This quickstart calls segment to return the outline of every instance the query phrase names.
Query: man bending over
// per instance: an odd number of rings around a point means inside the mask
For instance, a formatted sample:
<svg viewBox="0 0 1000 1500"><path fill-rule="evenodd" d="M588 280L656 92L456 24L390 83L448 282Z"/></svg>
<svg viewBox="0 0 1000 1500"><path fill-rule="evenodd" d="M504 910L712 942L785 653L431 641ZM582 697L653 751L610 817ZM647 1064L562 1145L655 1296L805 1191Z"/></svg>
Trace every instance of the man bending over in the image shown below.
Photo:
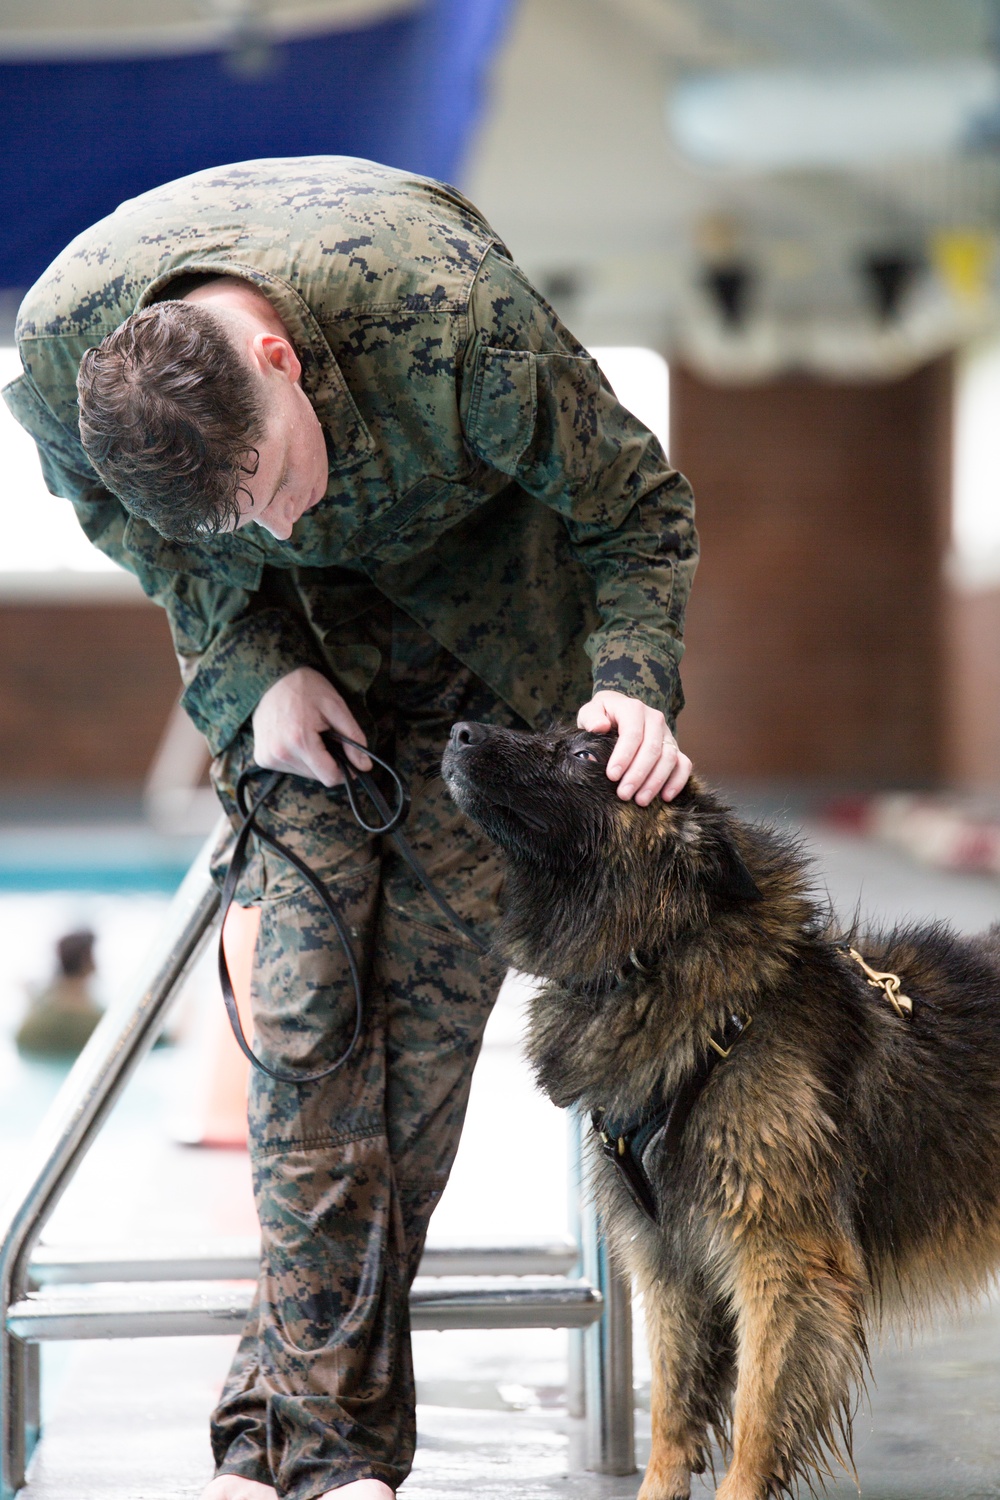
<svg viewBox="0 0 1000 1500"><path fill-rule="evenodd" d="M72 242L25 298L16 333L25 373L4 395L37 443L50 490L71 500L90 540L129 570L167 611L185 685L183 704L213 750L213 783L232 820L237 778L251 766L288 771L261 818L328 882L351 930L364 980L364 1029L348 1063L322 1082L294 1084L252 1074L249 1139L262 1245L258 1294L211 1426L217 1473L204 1500L309 1500L324 1495L386 1500L410 1471L415 1435L407 1293L456 1150L475 1059L501 973L444 921L393 849L357 827L321 732L331 727L393 759L414 786L408 836L433 879L464 920L488 932L499 876L493 852L450 804L437 769L451 722L466 718L528 728L571 714L587 730L619 734L608 774L639 804L676 795L690 772L669 728L682 702L678 676L682 618L697 555L690 490L651 434L617 403L592 360L528 283L483 217L452 188L356 159L310 158L251 162L201 173L136 198ZM310 1074L341 1055L354 1027L354 998L342 953L321 904L293 871L258 846L237 897L262 909L252 988L256 1050L276 1072Z"/></svg>

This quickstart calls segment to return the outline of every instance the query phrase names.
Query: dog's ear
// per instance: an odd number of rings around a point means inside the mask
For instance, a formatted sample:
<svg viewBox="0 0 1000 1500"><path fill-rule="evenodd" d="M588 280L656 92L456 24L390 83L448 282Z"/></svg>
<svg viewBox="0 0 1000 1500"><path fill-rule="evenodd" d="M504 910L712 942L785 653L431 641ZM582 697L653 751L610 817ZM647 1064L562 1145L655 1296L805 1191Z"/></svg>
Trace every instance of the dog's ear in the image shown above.
<svg viewBox="0 0 1000 1500"><path fill-rule="evenodd" d="M717 865L712 885L715 893L728 903L737 904L762 900L762 893L732 839L726 834L721 834L715 849Z"/></svg>

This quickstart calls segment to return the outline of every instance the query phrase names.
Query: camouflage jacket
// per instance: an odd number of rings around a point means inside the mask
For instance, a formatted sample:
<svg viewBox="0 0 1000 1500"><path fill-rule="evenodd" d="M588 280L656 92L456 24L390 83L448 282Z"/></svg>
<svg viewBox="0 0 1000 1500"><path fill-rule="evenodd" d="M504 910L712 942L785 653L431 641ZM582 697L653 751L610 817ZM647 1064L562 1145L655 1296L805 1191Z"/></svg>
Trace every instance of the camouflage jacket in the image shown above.
<svg viewBox="0 0 1000 1500"><path fill-rule="evenodd" d="M372 584L411 615L530 722L575 711L593 688L617 688L662 708L672 719L682 702L678 674L683 613L697 556L691 493L650 433L618 404L595 364L524 278L480 213L450 187L348 157L256 161L203 172L132 199L72 242L27 294L16 327L24 375L3 392L16 417L36 440L49 490L70 499L90 540L137 576L146 593L167 608L186 686L184 706L217 752L229 742L268 686L301 664L323 667L362 690L377 669L350 640L350 621ZM304 387L325 429L330 463L327 494L282 543L257 526L187 545L168 540L133 516L102 486L79 444L75 380L81 355L138 308L171 294L171 282L196 273L237 275L251 281L276 306L301 358Z"/></svg>

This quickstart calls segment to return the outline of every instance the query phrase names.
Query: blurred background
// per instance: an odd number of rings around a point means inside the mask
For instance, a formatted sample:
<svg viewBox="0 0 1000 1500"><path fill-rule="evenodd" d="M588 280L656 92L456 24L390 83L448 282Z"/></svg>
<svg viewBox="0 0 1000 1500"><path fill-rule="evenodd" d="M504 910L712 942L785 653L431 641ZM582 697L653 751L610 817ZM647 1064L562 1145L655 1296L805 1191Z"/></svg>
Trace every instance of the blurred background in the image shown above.
<svg viewBox="0 0 1000 1500"><path fill-rule="evenodd" d="M0 160L0 384L18 373L12 333L20 296L71 237L127 198L174 177L228 160L310 153L355 153L454 182L476 202L576 335L595 351L621 398L657 431L694 486L704 553L689 615L680 738L702 772L750 809L806 822L835 901L983 926L1000 904L1000 11L997 0L167 0L8 0L0 15L0 87L6 144ZM12 1162L65 1073L66 1061L18 1055L14 1039L29 1004L63 982L57 940L92 931L92 971L77 978L90 1008L127 983L212 818L202 743L174 708L179 688L165 621L134 582L87 545L66 502L46 495L31 441L0 411L0 1167ZM229 1232L253 1231L243 1155L220 1153L216 1167L181 1165L179 1140L219 1140L208 1127L218 994L209 970L200 971L174 1025L178 1047L145 1063L99 1169L67 1210L70 1235L165 1224L203 1202ZM156 1160L169 1203L138 1194L124 1219L93 1211L93 1195L138 1175L137 1160ZM493 1083L482 1096L482 1132L460 1158L461 1193L502 1182L503 1161L483 1177ZM564 1220L561 1126L551 1119L553 1181L528 1195L537 1224ZM516 996L493 1032L494 1058L516 1047ZM453 1195L441 1221L458 1234L469 1215ZM508 1390L524 1344L486 1385ZM489 1233L491 1208L479 1197L474 1218Z"/></svg>
<svg viewBox="0 0 1000 1500"><path fill-rule="evenodd" d="M591 346L655 350L670 367L670 455L694 481L705 551L690 617L684 740L708 776L837 788L1000 785L1000 673L991 641L1000 617L1000 516L995 485L1000 191L1000 11L992 0L474 0L170 0L153 8L130 0L10 0L0 21L0 77L7 144L0 167L0 339L9 344L18 297L72 235L138 191L215 162L256 156L338 151L366 155L455 182L475 200L576 334ZM134 796L148 771L176 690L165 625L128 580L87 550L63 504L38 495L29 454L4 462L0 748L5 794Z"/></svg>

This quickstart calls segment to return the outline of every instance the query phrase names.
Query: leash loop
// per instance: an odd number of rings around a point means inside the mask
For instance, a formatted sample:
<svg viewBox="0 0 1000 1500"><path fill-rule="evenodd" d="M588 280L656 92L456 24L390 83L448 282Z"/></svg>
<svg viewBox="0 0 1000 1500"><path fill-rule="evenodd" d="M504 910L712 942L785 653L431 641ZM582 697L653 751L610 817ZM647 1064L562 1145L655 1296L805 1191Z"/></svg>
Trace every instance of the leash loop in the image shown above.
<svg viewBox="0 0 1000 1500"><path fill-rule="evenodd" d="M303 859L256 822L259 814L268 798L285 778L285 772L270 772L253 800L249 795L250 782L262 772L253 767L239 775L234 795L241 820L222 890L218 954L219 977L226 1011L236 1042L252 1066L275 1081L298 1086L315 1083L332 1075L348 1062L360 1037L364 1019L363 987L349 932L326 883ZM355 1018L352 1036L341 1056L327 1067L309 1074L282 1073L266 1064L253 1052L243 1030L223 943L224 924L246 863L251 834L294 868L318 896L335 929L347 963L355 998ZM400 830L412 805L409 785L397 769L366 747L330 729L321 736L343 772L348 803L360 828L371 836L390 836L407 865L453 927L484 955L490 948L477 932L460 918L430 879ZM346 744L361 750L383 768L396 785L396 807L390 808L370 774L353 768L342 747ZM379 824L367 822L359 806L357 790L358 785L383 821Z"/></svg>
<svg viewBox="0 0 1000 1500"><path fill-rule="evenodd" d="M913 1015L913 1002L909 997L900 993L901 981L899 975L888 971L884 972L875 971L853 947L847 947L848 955L861 967L867 977L867 983L870 987L882 989L886 999L900 1017L904 1018Z"/></svg>

